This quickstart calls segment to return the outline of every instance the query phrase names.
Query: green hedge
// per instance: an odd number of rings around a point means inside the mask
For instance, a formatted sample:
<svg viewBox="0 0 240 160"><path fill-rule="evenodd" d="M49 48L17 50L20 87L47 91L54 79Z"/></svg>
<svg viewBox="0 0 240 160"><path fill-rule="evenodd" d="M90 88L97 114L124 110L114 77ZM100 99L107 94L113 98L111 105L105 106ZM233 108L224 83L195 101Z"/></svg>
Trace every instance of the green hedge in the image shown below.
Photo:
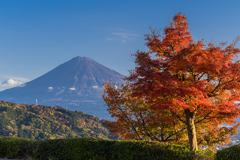
<svg viewBox="0 0 240 160"><path fill-rule="evenodd" d="M220 150L216 153L216 159L219 160L240 160L240 144L232 146L231 147Z"/></svg>
<svg viewBox="0 0 240 160"><path fill-rule="evenodd" d="M22 158L27 156L31 156L32 158L37 159L46 160L50 158L53 160L105 160L159 160L176 160L192 160L195 155L196 159L213 159L215 153L212 151L203 151L191 152L188 147L170 144L161 143L157 142L137 141L104 140L91 138L70 138L64 139L42 140L37 141L28 139L7 137L0 137L0 157L15 158Z"/></svg>
<svg viewBox="0 0 240 160"><path fill-rule="evenodd" d="M11 159L15 158L19 158L19 159L23 158L28 149L27 146L30 146L30 143L36 141L36 140L27 139L15 137L0 137L0 158L2 158L6 157Z"/></svg>

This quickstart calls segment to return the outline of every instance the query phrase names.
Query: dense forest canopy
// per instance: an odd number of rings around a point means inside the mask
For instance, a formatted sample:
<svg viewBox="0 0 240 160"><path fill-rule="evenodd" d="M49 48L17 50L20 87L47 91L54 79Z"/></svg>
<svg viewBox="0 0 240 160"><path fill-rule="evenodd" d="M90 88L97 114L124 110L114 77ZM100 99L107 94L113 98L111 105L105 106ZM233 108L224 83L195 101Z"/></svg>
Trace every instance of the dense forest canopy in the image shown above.
<svg viewBox="0 0 240 160"><path fill-rule="evenodd" d="M114 139L114 137L111 137L109 133L108 128L102 124L102 121L98 118L80 111L70 111L58 106L52 107L51 106L18 104L4 101L0 101L0 136L10 136L25 138L29 138L38 140L43 139L65 138L84 137L92 137L102 139Z"/></svg>

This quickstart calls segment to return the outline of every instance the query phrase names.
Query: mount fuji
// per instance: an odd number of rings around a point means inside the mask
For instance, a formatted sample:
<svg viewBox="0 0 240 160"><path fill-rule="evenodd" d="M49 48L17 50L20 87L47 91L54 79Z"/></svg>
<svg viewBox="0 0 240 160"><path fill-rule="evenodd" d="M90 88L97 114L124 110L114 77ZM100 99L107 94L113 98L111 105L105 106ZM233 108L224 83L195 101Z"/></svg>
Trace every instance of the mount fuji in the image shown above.
<svg viewBox="0 0 240 160"><path fill-rule="evenodd" d="M0 92L0 100L4 100L21 104L35 104L35 100L37 99L39 105L60 106L68 109L73 111L75 110L82 111L88 114L96 116L102 119L111 119L106 106L102 98L103 88L103 83L111 81L113 85L120 85L123 81L123 75L100 64L93 60L89 58L83 57L78 56L60 65L54 69L43 75L21 86L8 89Z"/></svg>

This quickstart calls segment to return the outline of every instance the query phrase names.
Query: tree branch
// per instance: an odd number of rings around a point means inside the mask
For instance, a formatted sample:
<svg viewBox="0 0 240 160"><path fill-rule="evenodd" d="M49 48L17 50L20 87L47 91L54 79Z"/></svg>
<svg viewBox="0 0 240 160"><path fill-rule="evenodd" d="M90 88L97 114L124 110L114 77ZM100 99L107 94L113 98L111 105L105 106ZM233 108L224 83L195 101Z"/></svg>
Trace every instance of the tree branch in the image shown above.
<svg viewBox="0 0 240 160"><path fill-rule="evenodd" d="M136 133L140 140L142 140L142 138L141 138L133 124L131 122L129 118L123 111L119 106L118 104L118 108L127 119L130 123L133 129Z"/></svg>
<svg viewBox="0 0 240 160"><path fill-rule="evenodd" d="M203 119L200 120L196 122L194 122L195 124L199 123L205 119L208 118L206 117L212 113L210 112L206 114Z"/></svg>

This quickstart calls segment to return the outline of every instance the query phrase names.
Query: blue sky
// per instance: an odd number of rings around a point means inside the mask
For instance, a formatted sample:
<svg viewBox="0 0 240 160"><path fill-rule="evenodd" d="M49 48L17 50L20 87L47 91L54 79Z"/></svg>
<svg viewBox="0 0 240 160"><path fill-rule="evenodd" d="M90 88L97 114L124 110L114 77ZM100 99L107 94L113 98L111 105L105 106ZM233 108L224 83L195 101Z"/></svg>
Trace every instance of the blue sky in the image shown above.
<svg viewBox="0 0 240 160"><path fill-rule="evenodd" d="M215 0L203 0L199 1L181 0L147 0L130 1L122 0L90 0L86 1L74 0L69 1L65 0L26 0L22 1L16 0L2 0L0 3L0 53L1 57L0 70L0 85L0 91L11 87L16 84L20 84L34 79L42 75L63 63L77 56L89 57L103 65L117 71L122 74L128 75L128 70L133 69L135 65L131 56L136 50L147 51L145 44L144 35L150 33L149 27L160 29L164 29L169 24L169 20L175 15L181 12L188 18L189 28L194 40L205 39L206 44L212 40L217 43L226 41L230 44L234 38L240 35L240 2L236 0L227 1ZM240 47L240 42L237 46Z"/></svg>

